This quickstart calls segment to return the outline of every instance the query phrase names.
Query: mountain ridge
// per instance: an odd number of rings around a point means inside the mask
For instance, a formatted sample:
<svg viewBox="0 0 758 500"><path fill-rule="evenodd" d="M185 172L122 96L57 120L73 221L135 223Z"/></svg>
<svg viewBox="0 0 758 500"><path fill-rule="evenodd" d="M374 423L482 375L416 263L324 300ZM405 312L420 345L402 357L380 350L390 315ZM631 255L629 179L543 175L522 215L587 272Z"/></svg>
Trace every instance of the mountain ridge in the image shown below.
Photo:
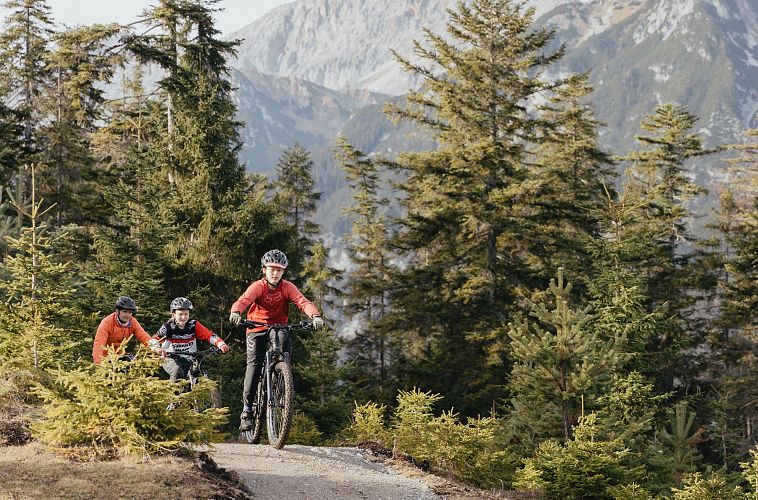
<svg viewBox="0 0 758 500"><path fill-rule="evenodd" d="M427 26L434 32L443 35L448 18L440 15L454 0L393 0L394 17L376 19L388 0L345 0L339 9L332 9L333 0L301 0L279 7L233 36L255 27L255 37L242 43L239 57L230 63L242 75L258 74L239 87L240 118L246 122L242 155L251 170L266 173L273 172L279 154L296 140L313 152L316 187L324 193L317 218L328 232L343 224L336 208L349 203L349 192L331 156L336 134L345 134L368 154L394 155L401 146L412 150L430 145L429 137L419 133L409 141L409 128L393 128L381 113L382 102L418 84L389 65L389 49L423 38L419 26ZM743 130L758 126L758 89L758 62L755 55L758 26L756 10L747 0L558 0L538 3L535 29L544 26L556 29L555 47L562 42L568 49L566 56L554 66L552 77L588 71L595 90L589 97L602 124L598 134L603 148L620 155L636 147L635 136L640 134L640 120L665 101L685 105L700 118L695 131L703 134L707 147L740 141ZM692 174L705 186L720 176L723 166L719 159L698 159ZM370 47L356 28L373 22L367 33L378 32L399 15L405 24L390 30L391 36L372 37ZM341 38L318 40L311 46L306 43L319 33L356 32L356 39L340 45ZM345 27L347 14L360 11L364 17ZM355 89L385 89L359 99ZM321 53L320 47L341 48ZM308 88L309 98L297 94ZM253 52L246 51L246 46L256 47ZM281 117L283 125L270 117Z"/></svg>

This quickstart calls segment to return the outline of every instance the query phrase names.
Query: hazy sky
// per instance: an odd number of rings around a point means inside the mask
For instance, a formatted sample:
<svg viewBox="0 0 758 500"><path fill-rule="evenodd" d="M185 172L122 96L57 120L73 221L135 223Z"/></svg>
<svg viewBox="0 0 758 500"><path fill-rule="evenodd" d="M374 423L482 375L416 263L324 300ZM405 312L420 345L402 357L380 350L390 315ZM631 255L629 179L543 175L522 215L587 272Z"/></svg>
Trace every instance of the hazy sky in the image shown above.
<svg viewBox="0 0 758 500"><path fill-rule="evenodd" d="M127 23L137 19L139 14L147 7L154 4L156 0L48 0L47 4L51 7L53 17L57 21L72 26L79 24L103 23L112 22ZM224 10L216 14L217 26L223 34L228 34L245 26L263 15L271 9L279 5L290 2L294 0L223 0L216 5Z"/></svg>

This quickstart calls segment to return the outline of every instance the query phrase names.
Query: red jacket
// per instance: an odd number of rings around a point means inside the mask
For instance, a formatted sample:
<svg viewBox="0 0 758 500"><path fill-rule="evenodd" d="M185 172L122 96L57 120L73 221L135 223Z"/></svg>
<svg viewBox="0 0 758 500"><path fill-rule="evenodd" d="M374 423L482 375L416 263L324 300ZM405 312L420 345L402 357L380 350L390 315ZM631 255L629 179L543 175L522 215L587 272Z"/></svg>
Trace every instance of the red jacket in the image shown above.
<svg viewBox="0 0 758 500"><path fill-rule="evenodd" d="M121 326L116 318L118 312L114 312L103 319L98 328L95 337L92 351L93 361L96 365L100 362L102 357L107 353L105 347L110 346L117 347L129 336L134 335L143 344L147 344L150 337L141 326L136 318L132 317L129 323L125 326Z"/></svg>
<svg viewBox="0 0 758 500"><path fill-rule="evenodd" d="M316 306L305 297L292 282L282 279L274 290L270 290L267 281L263 279L253 282L232 306L230 311L242 313L250 306L246 317L251 320L275 324L286 324L288 320L288 305L291 301L305 314L310 317L320 314ZM248 329L247 333L263 331L264 327L253 329Z"/></svg>

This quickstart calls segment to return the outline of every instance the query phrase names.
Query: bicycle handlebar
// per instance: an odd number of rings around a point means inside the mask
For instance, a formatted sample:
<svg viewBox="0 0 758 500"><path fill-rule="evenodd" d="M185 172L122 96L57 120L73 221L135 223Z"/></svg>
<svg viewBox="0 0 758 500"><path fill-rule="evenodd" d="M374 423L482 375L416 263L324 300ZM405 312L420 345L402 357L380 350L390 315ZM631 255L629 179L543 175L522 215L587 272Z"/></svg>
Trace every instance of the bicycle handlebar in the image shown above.
<svg viewBox="0 0 758 500"><path fill-rule="evenodd" d="M213 354L220 354L222 351L217 347L213 347L207 350L191 352L184 353L170 352L166 352L166 357L179 358L186 357L195 358L202 357Z"/></svg>
<svg viewBox="0 0 758 500"><path fill-rule="evenodd" d="M253 320L243 320L239 325L247 328L266 327L267 329L274 328L278 328L290 330L295 329L308 329L312 328L312 323L305 320L297 323L287 324L273 324L265 323Z"/></svg>

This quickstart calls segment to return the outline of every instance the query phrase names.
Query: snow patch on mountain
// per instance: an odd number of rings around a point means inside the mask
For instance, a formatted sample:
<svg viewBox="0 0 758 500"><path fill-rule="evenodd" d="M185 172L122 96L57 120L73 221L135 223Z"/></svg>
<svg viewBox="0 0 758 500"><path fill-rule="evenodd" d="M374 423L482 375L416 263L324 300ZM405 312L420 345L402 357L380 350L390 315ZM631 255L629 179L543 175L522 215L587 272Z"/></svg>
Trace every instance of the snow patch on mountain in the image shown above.
<svg viewBox="0 0 758 500"><path fill-rule="evenodd" d="M242 40L236 59L229 62L234 68L251 69L277 77L291 76L337 90L360 88L393 95L400 95L419 85L418 79L406 72L390 53L391 49L415 64L421 61L414 53L413 39L425 43L423 29L427 28L435 34L447 36L448 9L455 9L459 0L299 0L274 9L251 24L232 34L229 38ZM580 32L587 37L605 30L629 11L625 0L528 0L525 5L535 9L535 19L563 6L586 11ZM643 2L634 2L633 11Z"/></svg>
<svg viewBox="0 0 758 500"><path fill-rule="evenodd" d="M732 18L729 10L726 5L725 5L719 0L706 0L706 2L714 7L718 16L723 19L728 20Z"/></svg>
<svg viewBox="0 0 758 500"><path fill-rule="evenodd" d="M651 35L661 36L661 40L666 40L678 30L683 19L693 13L695 6L695 0L665 0L657 3L646 18L634 32L633 37L635 43L639 44Z"/></svg>
<svg viewBox="0 0 758 500"><path fill-rule="evenodd" d="M665 66L661 64L654 65L650 66L649 65L649 69L655 73L654 80L657 82L663 82L667 81L671 77L671 73L674 68L671 64Z"/></svg>

